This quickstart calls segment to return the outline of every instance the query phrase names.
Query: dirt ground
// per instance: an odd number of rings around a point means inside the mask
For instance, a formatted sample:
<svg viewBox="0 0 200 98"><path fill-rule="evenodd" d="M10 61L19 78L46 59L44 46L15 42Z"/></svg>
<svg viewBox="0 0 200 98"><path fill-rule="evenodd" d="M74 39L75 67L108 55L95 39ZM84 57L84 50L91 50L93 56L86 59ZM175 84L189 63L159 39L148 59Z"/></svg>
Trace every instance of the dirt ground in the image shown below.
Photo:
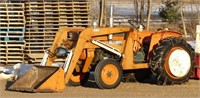
<svg viewBox="0 0 200 98"><path fill-rule="evenodd" d="M200 98L200 80L191 80L187 83L183 85L162 86L160 86L155 84L145 83L122 83L115 89L106 90L98 89L95 83L89 82L86 85L86 87L78 86L80 87L74 87L68 86L63 93L29 93L17 92L9 91L5 90L6 82L1 80L0 83L0 98L47 98Z"/></svg>

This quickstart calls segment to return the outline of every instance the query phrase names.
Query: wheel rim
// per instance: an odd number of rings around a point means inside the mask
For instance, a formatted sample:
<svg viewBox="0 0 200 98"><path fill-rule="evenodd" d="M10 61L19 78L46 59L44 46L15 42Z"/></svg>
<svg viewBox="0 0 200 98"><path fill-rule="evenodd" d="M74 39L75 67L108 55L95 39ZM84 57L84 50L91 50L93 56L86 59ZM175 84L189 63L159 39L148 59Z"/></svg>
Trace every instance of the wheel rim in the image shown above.
<svg viewBox="0 0 200 98"><path fill-rule="evenodd" d="M115 65L111 64L109 64L105 66L102 70L101 74L102 80L105 84L110 85L114 84L118 79L119 77L119 72Z"/></svg>
<svg viewBox="0 0 200 98"><path fill-rule="evenodd" d="M189 54L182 48L178 47L175 47L171 49L168 53L166 57L166 60L165 65L166 71L168 74L169 75L173 78L180 78L188 74L189 71L191 67L191 59Z"/></svg>

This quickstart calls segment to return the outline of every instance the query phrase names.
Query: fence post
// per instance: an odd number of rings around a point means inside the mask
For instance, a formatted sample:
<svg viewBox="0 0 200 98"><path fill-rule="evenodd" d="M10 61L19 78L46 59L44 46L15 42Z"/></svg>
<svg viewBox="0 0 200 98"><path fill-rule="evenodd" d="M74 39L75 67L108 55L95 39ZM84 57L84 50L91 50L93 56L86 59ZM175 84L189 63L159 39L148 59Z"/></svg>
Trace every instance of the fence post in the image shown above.
<svg viewBox="0 0 200 98"><path fill-rule="evenodd" d="M196 28L196 39L195 52L199 54L200 54L200 25L197 25Z"/></svg>

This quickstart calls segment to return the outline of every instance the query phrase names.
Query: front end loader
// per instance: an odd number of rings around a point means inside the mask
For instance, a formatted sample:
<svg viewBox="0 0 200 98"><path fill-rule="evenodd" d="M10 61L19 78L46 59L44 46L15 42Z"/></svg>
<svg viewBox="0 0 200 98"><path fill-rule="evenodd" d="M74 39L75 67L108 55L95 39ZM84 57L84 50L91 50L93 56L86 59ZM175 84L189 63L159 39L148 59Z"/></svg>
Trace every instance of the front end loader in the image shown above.
<svg viewBox="0 0 200 98"><path fill-rule="evenodd" d="M46 52L40 66L36 65L31 68L26 74L17 80L14 84L9 87L9 90L25 91L32 92L60 92L64 90L65 86L68 82L74 83L74 84L78 83L83 84L88 78L88 74L90 71L94 71L94 77L97 84L99 88L104 89L110 89L115 88L121 83L124 71L128 71L130 72L139 69L150 69L155 76L157 80L158 84L162 85L181 84L187 82L191 74L193 68L194 62L194 53L192 50L191 46L187 44L185 40L182 38L180 33L173 31L164 31L152 32L141 29L143 28L119 27L112 27L100 28L93 27L84 29L80 28L76 29L70 28L63 28L59 30L56 34L52 47ZM65 58L65 62L63 66L55 67L51 66L54 60L59 57Z"/></svg>

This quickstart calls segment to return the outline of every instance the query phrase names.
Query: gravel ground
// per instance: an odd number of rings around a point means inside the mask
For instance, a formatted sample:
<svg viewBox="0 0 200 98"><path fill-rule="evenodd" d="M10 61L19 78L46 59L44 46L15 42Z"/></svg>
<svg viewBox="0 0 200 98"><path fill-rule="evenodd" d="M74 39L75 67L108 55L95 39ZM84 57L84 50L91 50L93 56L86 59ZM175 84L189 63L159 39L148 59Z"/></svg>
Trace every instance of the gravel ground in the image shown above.
<svg viewBox="0 0 200 98"><path fill-rule="evenodd" d="M200 98L200 80L190 80L189 83L187 83L183 85L163 86L159 86L155 84L145 83L122 83L115 89L106 90L98 89L95 83L90 82L86 84L86 87L78 86L80 87L67 87L64 92L60 93L27 93L19 92L7 91L5 90L6 82L1 80L0 83L0 98L43 98L41 97L48 98Z"/></svg>

